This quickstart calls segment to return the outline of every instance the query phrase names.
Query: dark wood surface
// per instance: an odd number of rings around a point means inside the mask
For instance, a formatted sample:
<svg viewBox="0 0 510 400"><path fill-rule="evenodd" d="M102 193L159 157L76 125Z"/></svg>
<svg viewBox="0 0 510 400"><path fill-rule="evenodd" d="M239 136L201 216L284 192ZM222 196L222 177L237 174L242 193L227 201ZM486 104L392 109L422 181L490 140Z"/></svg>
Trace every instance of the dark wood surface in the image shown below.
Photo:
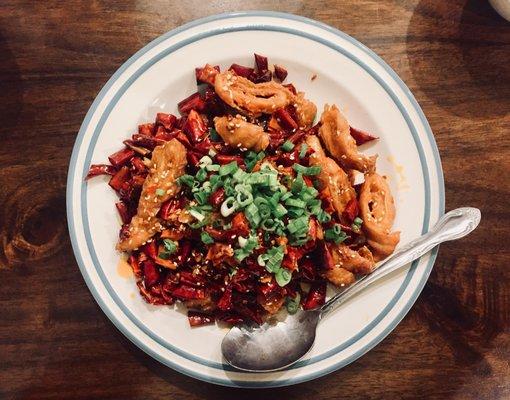
<svg viewBox="0 0 510 400"><path fill-rule="evenodd" d="M84 399L97 398L244 399L272 397L278 399L510 399L510 222L509 218L510 98L510 24L497 15L484 0L390 0L282 1L256 0L249 2L226 0L213 2L193 1L0 1L0 399ZM242 9L269 9L305 15L341 29L380 53L410 87L430 121L441 154L445 176L447 209L469 204L481 208L483 216L480 228L464 240L442 246L431 278L409 315L379 346L348 367L317 380L287 388L255 391L224 388L199 382L159 365L124 338L96 305L78 269L68 237L65 215L65 192L67 168L74 140L88 107L109 77L131 54L159 35L197 17Z"/></svg>

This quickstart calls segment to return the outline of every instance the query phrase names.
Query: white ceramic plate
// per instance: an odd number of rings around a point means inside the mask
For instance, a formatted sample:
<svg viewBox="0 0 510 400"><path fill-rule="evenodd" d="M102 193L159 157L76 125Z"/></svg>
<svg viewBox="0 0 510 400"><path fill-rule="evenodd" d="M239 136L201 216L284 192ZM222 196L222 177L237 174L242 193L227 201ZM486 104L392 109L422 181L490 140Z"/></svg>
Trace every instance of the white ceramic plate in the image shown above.
<svg viewBox="0 0 510 400"><path fill-rule="evenodd" d="M284 65L289 71L288 81L292 82L322 109L324 103L336 103L344 110L353 126L370 131L380 136L380 140L364 151L379 154L377 169L389 177L397 208L396 229L401 230L401 244L423 234L444 212L443 181L439 155L427 121L409 90L390 67L370 50L346 34L318 22L293 15L268 12L249 12L213 16L189 23L158 38L131 57L110 79L94 101L80 129L70 163L67 191L67 208L70 236L81 271L97 302L112 321L131 341L160 362L185 374L210 382L229 386L264 387L289 385L318 377L345 366L367 352L391 332L411 307L425 283L435 259L435 252L423 257L408 269L393 275L343 306L320 324L315 345L312 350L302 361L281 372L257 374L235 371L222 360L219 343L227 330L214 326L190 329L185 314L174 308L147 305L139 295L133 279L120 276L117 270L119 255L114 249L119 229L119 221L114 207L115 195L104 179L98 178L85 183L84 178L91 163L103 163L136 128L139 123L153 120L157 111L177 113L176 103L196 90L194 68L207 62L227 67L234 62L251 66L253 51L268 56L270 63Z"/></svg>

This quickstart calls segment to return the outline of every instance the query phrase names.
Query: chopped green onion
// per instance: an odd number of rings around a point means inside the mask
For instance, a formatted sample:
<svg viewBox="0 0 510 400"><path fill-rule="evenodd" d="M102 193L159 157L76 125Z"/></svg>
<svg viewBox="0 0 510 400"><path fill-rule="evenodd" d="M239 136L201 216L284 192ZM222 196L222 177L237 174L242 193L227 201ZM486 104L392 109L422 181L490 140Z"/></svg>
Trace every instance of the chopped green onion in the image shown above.
<svg viewBox="0 0 510 400"><path fill-rule="evenodd" d="M195 178L200 182L202 182L206 180L207 176L207 171L203 168L202 168L196 173Z"/></svg>
<svg viewBox="0 0 510 400"><path fill-rule="evenodd" d="M301 208L289 207L288 210L288 216L291 218L295 218L303 216L305 213L305 209Z"/></svg>
<svg viewBox="0 0 510 400"><path fill-rule="evenodd" d="M306 143L303 143L300 148L299 157L301 159L303 159L307 153L308 147Z"/></svg>
<svg viewBox="0 0 510 400"><path fill-rule="evenodd" d="M211 182L211 192L215 192L217 189L223 185L223 183L221 179L222 178L217 175L212 175L209 179L210 184Z"/></svg>
<svg viewBox="0 0 510 400"><path fill-rule="evenodd" d="M210 194L204 191L200 191L193 194L193 195L195 199L199 205L204 205L206 204Z"/></svg>
<svg viewBox="0 0 510 400"><path fill-rule="evenodd" d="M218 172L220 168L220 165L218 164L209 164L211 165L206 165L205 168L207 171Z"/></svg>
<svg viewBox="0 0 510 400"><path fill-rule="evenodd" d="M228 177L223 180L223 186L225 190L225 194L228 196L235 196L236 194L236 192L232 183L232 178Z"/></svg>
<svg viewBox="0 0 510 400"><path fill-rule="evenodd" d="M211 140L215 141L215 142L220 140L221 139L219 135L215 129L216 128L210 128L210 130L209 132Z"/></svg>
<svg viewBox="0 0 510 400"><path fill-rule="evenodd" d="M329 241L333 241L334 243L338 244L346 240L348 238L347 237L346 233L342 231L340 225L336 224L335 224L333 228L325 230L324 233L324 238Z"/></svg>
<svg viewBox="0 0 510 400"><path fill-rule="evenodd" d="M273 210L278 206L279 202L281 196L279 192L275 192L268 200L269 205L270 205Z"/></svg>
<svg viewBox="0 0 510 400"><path fill-rule="evenodd" d="M218 154L217 153L213 148L210 148L208 152L208 154L210 157L214 157Z"/></svg>
<svg viewBox="0 0 510 400"><path fill-rule="evenodd" d="M224 165L221 166L218 173L219 173L220 176L225 176L230 174L234 174L238 169L239 168L236 161L233 161L228 164Z"/></svg>
<svg viewBox="0 0 510 400"><path fill-rule="evenodd" d="M308 232L309 226L309 220L307 216L302 217L290 220L288 224L287 229L291 234L295 234L299 232L305 231Z"/></svg>
<svg viewBox="0 0 510 400"><path fill-rule="evenodd" d="M296 194L301 192L303 189L305 185L305 183L304 181L301 173L298 173L296 178L292 183L291 187L291 191Z"/></svg>
<svg viewBox="0 0 510 400"><path fill-rule="evenodd" d="M267 271L273 273L277 272L280 268L284 257L284 246L279 246L277 247L273 247L269 249L266 253L259 256L257 260L260 266L265 266Z"/></svg>
<svg viewBox="0 0 510 400"><path fill-rule="evenodd" d="M291 196L292 198L292 193L288 192L282 195L280 200L283 202L290 198Z"/></svg>
<svg viewBox="0 0 510 400"><path fill-rule="evenodd" d="M155 192L157 196L162 196L166 193L165 192L163 189L159 188L155 190Z"/></svg>
<svg viewBox="0 0 510 400"><path fill-rule="evenodd" d="M190 175L186 174L178 178L178 183L181 185L185 185L191 188L192 186L193 188L194 178L194 177Z"/></svg>
<svg viewBox="0 0 510 400"><path fill-rule="evenodd" d="M292 277L292 272L288 270L285 268L280 268L275 274L275 279L277 283L280 287L283 287L287 285L290 281Z"/></svg>
<svg viewBox="0 0 510 400"><path fill-rule="evenodd" d="M280 218L287 214L288 212L286 208L281 204L278 204L276 208L273 210L273 214L276 218Z"/></svg>
<svg viewBox="0 0 510 400"><path fill-rule="evenodd" d="M305 199L304 198L305 196L310 200L311 200L317 197L318 193L319 193L318 190L313 187L309 187L307 186L302 190L301 194L301 198Z"/></svg>
<svg viewBox="0 0 510 400"><path fill-rule="evenodd" d="M276 221L274 219L268 218L262 221L261 226L265 231L269 231L270 232L275 230L277 225Z"/></svg>
<svg viewBox="0 0 510 400"><path fill-rule="evenodd" d="M293 168L296 172L301 173L304 175L316 175L320 173L321 169L321 167L317 165L309 167L305 167L299 164L295 164L294 163Z"/></svg>
<svg viewBox="0 0 510 400"><path fill-rule="evenodd" d="M239 182L240 182L248 175L246 172L239 168L233 175L233 179Z"/></svg>
<svg viewBox="0 0 510 400"><path fill-rule="evenodd" d="M246 154L244 161L248 172L251 172L254 167L258 161L257 157L257 153L256 153L252 151L248 151Z"/></svg>
<svg viewBox="0 0 510 400"><path fill-rule="evenodd" d="M167 238L165 239L163 239L163 243L165 250L171 254L175 252L177 249L177 244L173 241Z"/></svg>
<svg viewBox="0 0 510 400"><path fill-rule="evenodd" d="M213 244L214 242L213 238L207 233L207 232L203 231L201 233L201 239L204 244Z"/></svg>
<svg viewBox="0 0 510 400"><path fill-rule="evenodd" d="M167 251L162 251L158 254L158 258L162 259L167 260L170 258L171 255L172 254Z"/></svg>
<svg viewBox="0 0 510 400"><path fill-rule="evenodd" d="M236 199L239 206L239 207L243 208L247 206L252 203L253 203L253 197L252 193L245 188L242 188L242 189L238 191ZM238 185L237 184L236 189Z"/></svg>
<svg viewBox="0 0 510 400"><path fill-rule="evenodd" d="M259 212L261 219L264 219L269 218L270 214L271 216L271 211L268 204L261 204L259 207Z"/></svg>
<svg viewBox="0 0 510 400"><path fill-rule="evenodd" d="M268 205L269 203L269 201L265 198L261 196L257 196L253 201L256 206L259 207L262 205Z"/></svg>
<svg viewBox="0 0 510 400"><path fill-rule="evenodd" d="M238 206L238 205L234 197L229 197L225 199L220 208L220 212L223 217L227 217L237 210Z"/></svg>
<svg viewBox="0 0 510 400"><path fill-rule="evenodd" d="M363 221L360 217L356 217L353 222L355 224L359 226L363 223Z"/></svg>
<svg viewBox="0 0 510 400"><path fill-rule="evenodd" d="M250 223L250 225L254 228L258 227L261 221L261 219L259 211L257 207L253 202L246 207L244 211L245 215Z"/></svg>
<svg viewBox="0 0 510 400"><path fill-rule="evenodd" d="M299 292L297 292L295 297L294 298L290 297L287 297L286 302L286 304L287 312L292 315L296 313L299 310L301 297Z"/></svg>
<svg viewBox="0 0 510 400"><path fill-rule="evenodd" d="M306 204L304 201L297 199L289 198L285 201L285 205L289 206L290 207L305 208Z"/></svg>
<svg viewBox="0 0 510 400"><path fill-rule="evenodd" d="M267 175L260 172L254 172L247 176L245 183L251 185L258 185L265 184L267 181Z"/></svg>
<svg viewBox="0 0 510 400"><path fill-rule="evenodd" d="M243 246L240 248L235 250L234 252L234 256L238 261L242 261L243 260L247 257L251 255L254 250L259 246L258 240L256 235L250 235L247 239L243 238L242 239L244 240L241 240L241 236L238 240L241 245L242 242Z"/></svg>
<svg viewBox="0 0 510 400"><path fill-rule="evenodd" d="M201 182L197 181L199 180L194 180L193 183L192 187L192 191L194 192L198 190L199 190L200 186L201 186Z"/></svg>
<svg viewBox="0 0 510 400"><path fill-rule="evenodd" d="M211 157L207 156L203 156L199 161L199 167L203 168L204 167L208 165L211 165L213 162L211 158Z"/></svg>
<svg viewBox="0 0 510 400"><path fill-rule="evenodd" d="M331 215L328 213L322 210L319 210L321 211L317 214L317 218L318 222L322 224L331 221Z"/></svg>
<svg viewBox="0 0 510 400"><path fill-rule="evenodd" d="M194 209L190 209L189 212L191 216L192 216L200 222L204 220L205 216L206 215L204 215L198 211Z"/></svg>
<svg viewBox="0 0 510 400"><path fill-rule="evenodd" d="M281 147L283 151L288 152L292 151L295 145L289 140L288 140L284 142Z"/></svg>

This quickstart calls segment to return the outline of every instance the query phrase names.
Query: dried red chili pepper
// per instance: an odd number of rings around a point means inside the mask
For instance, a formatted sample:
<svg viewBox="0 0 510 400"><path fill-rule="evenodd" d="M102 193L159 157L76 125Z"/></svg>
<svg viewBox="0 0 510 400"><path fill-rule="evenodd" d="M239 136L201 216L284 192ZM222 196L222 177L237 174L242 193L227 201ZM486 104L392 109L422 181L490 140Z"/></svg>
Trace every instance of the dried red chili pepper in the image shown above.
<svg viewBox="0 0 510 400"><path fill-rule="evenodd" d="M95 176L102 175L114 175L117 173L117 169L114 167L110 165L102 164L93 164L95 165L91 165L87 175L85 179L87 180Z"/></svg>
<svg viewBox="0 0 510 400"><path fill-rule="evenodd" d="M215 320L214 316L200 312L191 310L189 311L188 312L188 320L191 327L202 326L202 325L211 324L215 322Z"/></svg>
<svg viewBox="0 0 510 400"><path fill-rule="evenodd" d="M111 164L116 167L120 167L124 165L129 162L131 158L135 155L134 151L128 148L125 148L109 156L108 158Z"/></svg>
<svg viewBox="0 0 510 400"><path fill-rule="evenodd" d="M317 308L325 303L327 284L326 282L317 282L312 285L305 300L302 305L304 310L309 310Z"/></svg>
<svg viewBox="0 0 510 400"><path fill-rule="evenodd" d="M378 137L373 135L370 133L354 128L351 125L350 130L350 132L351 136L355 139L356 143L358 146L368 142L371 141L378 139Z"/></svg>

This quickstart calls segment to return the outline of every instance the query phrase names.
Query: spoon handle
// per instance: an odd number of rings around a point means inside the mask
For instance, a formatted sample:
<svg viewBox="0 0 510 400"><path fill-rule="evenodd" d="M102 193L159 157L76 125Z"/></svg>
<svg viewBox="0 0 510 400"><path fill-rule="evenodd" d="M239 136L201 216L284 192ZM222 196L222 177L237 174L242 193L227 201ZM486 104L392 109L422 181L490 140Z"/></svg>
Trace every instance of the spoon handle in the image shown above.
<svg viewBox="0 0 510 400"><path fill-rule="evenodd" d="M333 297L320 308L321 315L325 314L346 301L375 282L422 256L441 243L447 241L458 239L464 237L476 228L480 221L481 216L480 209L468 207L463 207L451 211L444 215L429 232L405 245L386 260L370 274L360 279L355 283Z"/></svg>

